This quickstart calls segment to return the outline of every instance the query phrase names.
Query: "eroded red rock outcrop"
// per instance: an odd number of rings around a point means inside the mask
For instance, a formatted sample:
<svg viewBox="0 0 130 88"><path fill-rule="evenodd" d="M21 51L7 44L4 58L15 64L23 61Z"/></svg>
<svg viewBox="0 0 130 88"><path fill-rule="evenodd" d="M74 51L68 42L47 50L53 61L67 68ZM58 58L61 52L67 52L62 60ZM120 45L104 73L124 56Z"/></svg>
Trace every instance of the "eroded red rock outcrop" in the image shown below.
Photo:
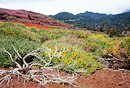
<svg viewBox="0 0 130 88"><path fill-rule="evenodd" d="M59 26L67 28L72 28L73 30L74 27L67 24L61 22L57 20L55 20L55 19L42 14L36 13L31 11L21 10L14 10L8 9L0 8L0 20L8 20L6 21L10 20L14 22L14 21L19 22L20 22L24 23L22 22L27 23L25 22L29 23L36 24L44 26L48 27L46 26Z"/></svg>

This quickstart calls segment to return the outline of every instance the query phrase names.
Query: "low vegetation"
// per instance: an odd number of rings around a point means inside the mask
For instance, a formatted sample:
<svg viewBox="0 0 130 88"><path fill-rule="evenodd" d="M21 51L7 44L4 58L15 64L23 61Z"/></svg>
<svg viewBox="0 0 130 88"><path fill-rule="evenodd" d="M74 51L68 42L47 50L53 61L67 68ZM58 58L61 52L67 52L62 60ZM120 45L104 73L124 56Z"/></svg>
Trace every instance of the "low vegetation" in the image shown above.
<svg viewBox="0 0 130 88"><path fill-rule="evenodd" d="M57 66L58 64L58 69L63 70L70 73L76 73L85 75L89 75L96 71L97 70L103 69L103 64L101 64L101 62L100 58L108 58L109 56L110 55L119 59L130 59L130 37L109 37L109 35L103 33L91 31L78 30L68 29L54 29L50 30L46 29L31 27L26 27L25 25L18 23L4 22L0 21L0 46L1 50L0 57L0 66L3 67L16 67L17 63L12 63L12 61L6 52L2 52L2 50L7 50L12 56L14 61L17 61L21 66L24 64L22 59L19 58L16 52L13 47L15 47L21 56L22 58L32 51L41 48L46 47L48 50L48 52L37 52L38 56L43 57L45 61L41 61L39 62L41 65L37 64L36 67L45 67L45 65L48 67L53 66ZM30 62L34 61L38 62L39 60L35 55L30 55L25 59L26 63L30 63ZM47 66L46 64L55 53L55 56ZM60 53L60 52L65 50L65 52Z"/></svg>

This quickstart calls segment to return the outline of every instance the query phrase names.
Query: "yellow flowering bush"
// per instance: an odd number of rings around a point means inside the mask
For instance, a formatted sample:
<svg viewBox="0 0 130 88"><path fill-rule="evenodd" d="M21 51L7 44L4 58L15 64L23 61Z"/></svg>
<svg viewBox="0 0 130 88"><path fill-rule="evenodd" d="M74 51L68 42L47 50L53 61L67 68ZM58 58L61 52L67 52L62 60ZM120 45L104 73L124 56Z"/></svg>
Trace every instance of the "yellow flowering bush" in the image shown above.
<svg viewBox="0 0 130 88"><path fill-rule="evenodd" d="M130 42L129 38L124 38L126 39L114 39L112 42L108 43L110 45L106 47L105 48L103 51L104 54L110 54L120 59L125 58L123 59L128 59L130 55L130 51L129 53L130 49L130 45L129 40Z"/></svg>
<svg viewBox="0 0 130 88"><path fill-rule="evenodd" d="M53 64L63 64L60 69L64 70L68 72L74 72L76 69L79 74L81 70L81 72L84 71L83 75L84 74L85 75L89 75L96 70L101 69L104 67L96 61L96 59L97 57L85 52L84 50L76 46L72 46L68 44L65 44L64 42L64 46L60 46L62 45L61 43L57 43L58 51L60 51L60 48L65 48L67 52L62 53L62 57L55 57L53 61ZM47 44L51 50L55 50L53 43L49 43L49 45ZM44 46L46 46L45 43ZM48 54L45 55L48 56Z"/></svg>

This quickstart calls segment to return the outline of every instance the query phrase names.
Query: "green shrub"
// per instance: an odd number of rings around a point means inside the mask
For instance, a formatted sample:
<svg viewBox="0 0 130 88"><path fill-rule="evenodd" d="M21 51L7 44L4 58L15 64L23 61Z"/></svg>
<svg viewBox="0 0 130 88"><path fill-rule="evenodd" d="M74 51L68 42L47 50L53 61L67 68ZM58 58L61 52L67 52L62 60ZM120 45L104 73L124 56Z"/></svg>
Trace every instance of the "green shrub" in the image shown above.
<svg viewBox="0 0 130 88"><path fill-rule="evenodd" d="M62 54L64 55L60 58L56 58L53 60L53 64L63 64L60 69L64 70L68 72L74 72L72 71L76 70L80 72L81 71L85 71L84 74L85 75L89 75L96 70L102 69L103 67L102 65L98 63L96 59L98 58L95 56L92 55L94 54L85 53L87 52L83 50L82 47L81 47L77 45L73 45L66 42L60 42L60 38L59 40L55 41L57 40L53 41L54 40L46 42L42 45L44 46L48 46L50 49L54 50L53 49L55 50L54 45L55 45L59 48L57 49L64 48L68 51ZM72 66L73 65L75 66Z"/></svg>
<svg viewBox="0 0 130 88"><path fill-rule="evenodd" d="M120 59L128 59L129 57L130 45L129 41L129 37L125 37L127 38L113 38L113 40L107 44L110 46L106 46L103 51L103 54L110 54Z"/></svg>
<svg viewBox="0 0 130 88"><path fill-rule="evenodd" d="M8 51L13 55L13 59L15 56L15 51L13 50L13 46L17 47L16 48L23 57L25 55L34 49L38 48L39 46L40 48L40 43L35 43L37 42L30 41L27 39L22 39L16 38L12 36L6 36L2 34L0 34L0 48L4 48ZM0 53L0 65L1 67L5 67L14 66L14 65L11 61L9 56L8 55L4 53ZM16 59L18 60L19 63L20 61L20 59Z"/></svg>
<svg viewBox="0 0 130 88"><path fill-rule="evenodd" d="M18 23L4 22L0 22L0 31L1 33L6 35L6 36L10 35L18 38L29 39L33 41L35 41L39 42L40 40L40 36L34 32L32 32L28 29L30 28L25 27L25 25Z"/></svg>
<svg viewBox="0 0 130 88"><path fill-rule="evenodd" d="M130 58L130 38L128 37L124 38L122 37L110 37L107 35L100 32L93 32L93 33L86 31L81 30L61 29L54 29L50 30L39 28L31 27L27 27L22 24L16 23L4 22L0 22L0 46L1 48L5 48L13 55L13 59L15 57L15 53L12 46L15 46L22 56L26 55L26 54L32 50L42 46L43 45L50 48L53 52L51 53L53 54L55 50L54 46L56 45L58 48L58 52L62 48L66 48L67 52L63 53L61 57L55 57L52 62L51 64L53 65L62 64L60 68L60 69L64 70L68 72L74 72L76 69L80 74L80 71L85 71L84 73L85 75L89 75L95 71L95 70L102 69L104 65L99 64L98 59L100 57L105 57L109 55L107 54L110 54L118 58L126 58ZM0 66L6 67L10 66L14 66L14 64L12 64L10 59L7 54L3 53L0 53ZM47 53L41 52L44 57L45 55L45 58L46 62L49 58ZM19 59L16 60L20 63ZM28 57L32 59L34 58L32 57ZM122 57L122 53L124 56ZM33 59L37 60L36 58Z"/></svg>

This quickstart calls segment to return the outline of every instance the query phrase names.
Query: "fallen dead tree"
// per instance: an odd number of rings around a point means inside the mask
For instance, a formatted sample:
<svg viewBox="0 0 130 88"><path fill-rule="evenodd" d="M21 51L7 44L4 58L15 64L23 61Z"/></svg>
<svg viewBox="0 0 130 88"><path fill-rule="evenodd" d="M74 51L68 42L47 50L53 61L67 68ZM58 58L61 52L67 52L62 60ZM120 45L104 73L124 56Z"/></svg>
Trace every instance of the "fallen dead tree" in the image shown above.
<svg viewBox="0 0 130 88"><path fill-rule="evenodd" d="M126 72L130 72L129 69L130 71L130 63L129 65L130 61L129 59L119 59L110 54L108 54L109 58L101 58L103 57L99 58L101 64L104 64L104 67L107 68L112 68L112 69Z"/></svg>
<svg viewBox="0 0 130 88"><path fill-rule="evenodd" d="M56 83L69 84L73 86L76 86L73 83L76 78L75 74L73 74L70 76L61 76L59 71L58 67L62 65L63 64L53 65L52 62L53 58L56 57L61 57L63 52L67 52L66 51L65 49L58 50L56 46L55 51L47 48L48 47L39 48L27 54L23 57L22 57L18 51L14 46L13 48L16 54L14 58L13 57L10 52L5 49L0 49L0 52L4 52L8 54L12 62L16 64L16 68L15 68L8 70L0 70L0 77L1 75L0 82L1 86L3 82L6 81L7 81L7 85L9 85L9 83L13 80L12 77L13 76L17 76L19 80L20 77L24 78L24 82L29 81L34 81L38 82L41 86L45 86L47 84L52 83ZM30 57L28 56L32 56L38 59L38 61L34 61L27 63L26 58ZM41 54L39 53L44 52L48 54L49 60L46 61L44 56L39 55ZM23 64L22 65L20 64L16 61L15 60L16 58L20 58L21 59ZM33 69L33 66L38 66L41 67L37 69ZM54 69L56 72L57 73L50 72L49 74L49 71L53 71ZM41 62L43 63L45 64L41 64Z"/></svg>

